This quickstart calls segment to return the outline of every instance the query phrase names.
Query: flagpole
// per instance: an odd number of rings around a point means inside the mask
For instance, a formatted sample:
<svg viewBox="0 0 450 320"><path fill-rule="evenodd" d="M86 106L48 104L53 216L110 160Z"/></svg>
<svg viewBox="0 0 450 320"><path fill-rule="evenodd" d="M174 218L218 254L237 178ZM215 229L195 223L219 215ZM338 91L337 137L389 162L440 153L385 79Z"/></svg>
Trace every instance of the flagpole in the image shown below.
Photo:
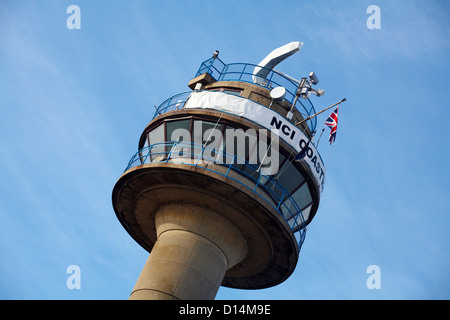
<svg viewBox="0 0 450 320"><path fill-rule="evenodd" d="M346 101L346 98L345 98L340 101L318 112L296 123L295 122L295 126L297 126L307 121L324 112L337 105L338 105L343 102Z"/></svg>
<svg viewBox="0 0 450 320"><path fill-rule="evenodd" d="M322 135L325 129L325 126L323 126L323 128L319 137L316 143L315 147L317 148Z"/></svg>

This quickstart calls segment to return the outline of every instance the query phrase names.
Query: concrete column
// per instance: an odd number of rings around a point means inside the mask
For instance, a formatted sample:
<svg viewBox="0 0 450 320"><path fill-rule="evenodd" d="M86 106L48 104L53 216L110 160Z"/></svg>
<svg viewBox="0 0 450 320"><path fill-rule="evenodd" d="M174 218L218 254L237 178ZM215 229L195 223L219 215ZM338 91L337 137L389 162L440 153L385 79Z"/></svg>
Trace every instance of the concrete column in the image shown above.
<svg viewBox="0 0 450 320"><path fill-rule="evenodd" d="M188 204L170 204L160 207L155 216L155 222L157 230L157 240L138 280L131 294L129 299L148 299L152 300L161 299L180 299L184 300L193 299L214 299L227 269L242 261L247 254L248 249L246 240L241 233L230 221L206 208Z"/></svg>

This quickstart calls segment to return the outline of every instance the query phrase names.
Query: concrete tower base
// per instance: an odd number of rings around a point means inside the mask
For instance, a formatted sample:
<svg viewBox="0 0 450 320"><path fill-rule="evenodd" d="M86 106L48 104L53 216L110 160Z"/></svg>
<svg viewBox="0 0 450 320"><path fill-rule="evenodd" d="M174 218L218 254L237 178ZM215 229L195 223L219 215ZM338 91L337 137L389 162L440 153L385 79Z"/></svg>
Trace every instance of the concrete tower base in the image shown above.
<svg viewBox="0 0 450 320"><path fill-rule="evenodd" d="M164 300L180 299L184 300L195 299L214 299L225 275L226 270L240 262L246 257L248 250L247 242L243 236L233 224L222 216L213 212L206 208L190 204L178 204L172 203L160 207L156 213L155 220L157 235L157 240L138 280L131 294L129 299Z"/></svg>
<svg viewBox="0 0 450 320"><path fill-rule="evenodd" d="M225 177L217 172L230 170L225 166L207 163L197 167L188 164L165 162L155 162L134 167L124 173L117 182L114 188L112 198L115 213L127 232L146 250L151 253L147 263L131 294L130 299L213 299L217 293L219 285L232 288L251 289L269 288L286 280L294 270L298 259L298 248L296 239L284 217L271 206L264 190L254 186L250 189L244 185L251 182L231 170Z"/></svg>

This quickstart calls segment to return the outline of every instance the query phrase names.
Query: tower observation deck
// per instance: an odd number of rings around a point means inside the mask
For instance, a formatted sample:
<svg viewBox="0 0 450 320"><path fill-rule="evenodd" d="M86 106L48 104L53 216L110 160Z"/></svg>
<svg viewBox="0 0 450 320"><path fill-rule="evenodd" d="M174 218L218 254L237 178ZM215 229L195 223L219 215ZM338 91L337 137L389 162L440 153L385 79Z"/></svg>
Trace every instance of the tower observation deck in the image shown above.
<svg viewBox="0 0 450 320"><path fill-rule="evenodd" d="M318 151L310 141L316 129L316 118L307 118L316 112L308 95L300 96L301 89L310 84L306 77L298 81L270 67L246 63L224 63L215 52L213 57L204 61L188 84L190 90L170 97L157 107L153 117L140 136L138 148L115 185L112 194L113 207L117 217L130 236L150 253L149 257L129 299L214 299L220 286L245 289L255 289L271 287L285 281L294 271L305 236L306 228L316 214L325 177L324 166ZM294 160L301 151L306 153L301 160Z"/></svg>

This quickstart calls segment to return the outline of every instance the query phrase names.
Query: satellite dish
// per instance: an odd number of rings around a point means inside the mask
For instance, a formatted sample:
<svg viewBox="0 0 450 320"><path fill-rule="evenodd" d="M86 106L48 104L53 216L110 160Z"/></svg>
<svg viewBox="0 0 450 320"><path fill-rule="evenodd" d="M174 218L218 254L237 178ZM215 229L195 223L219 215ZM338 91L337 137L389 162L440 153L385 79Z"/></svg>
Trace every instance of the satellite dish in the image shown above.
<svg viewBox="0 0 450 320"><path fill-rule="evenodd" d="M285 45L274 50L268 55L254 68L253 75L253 79L254 83L262 84L263 85L267 83L267 81L265 78L273 68L285 59L294 54L300 50L303 44L302 42L292 42Z"/></svg>
<svg viewBox="0 0 450 320"><path fill-rule="evenodd" d="M279 100L283 99L286 93L286 89L285 88L280 86L281 87L277 87L271 90L270 95L273 100Z"/></svg>

